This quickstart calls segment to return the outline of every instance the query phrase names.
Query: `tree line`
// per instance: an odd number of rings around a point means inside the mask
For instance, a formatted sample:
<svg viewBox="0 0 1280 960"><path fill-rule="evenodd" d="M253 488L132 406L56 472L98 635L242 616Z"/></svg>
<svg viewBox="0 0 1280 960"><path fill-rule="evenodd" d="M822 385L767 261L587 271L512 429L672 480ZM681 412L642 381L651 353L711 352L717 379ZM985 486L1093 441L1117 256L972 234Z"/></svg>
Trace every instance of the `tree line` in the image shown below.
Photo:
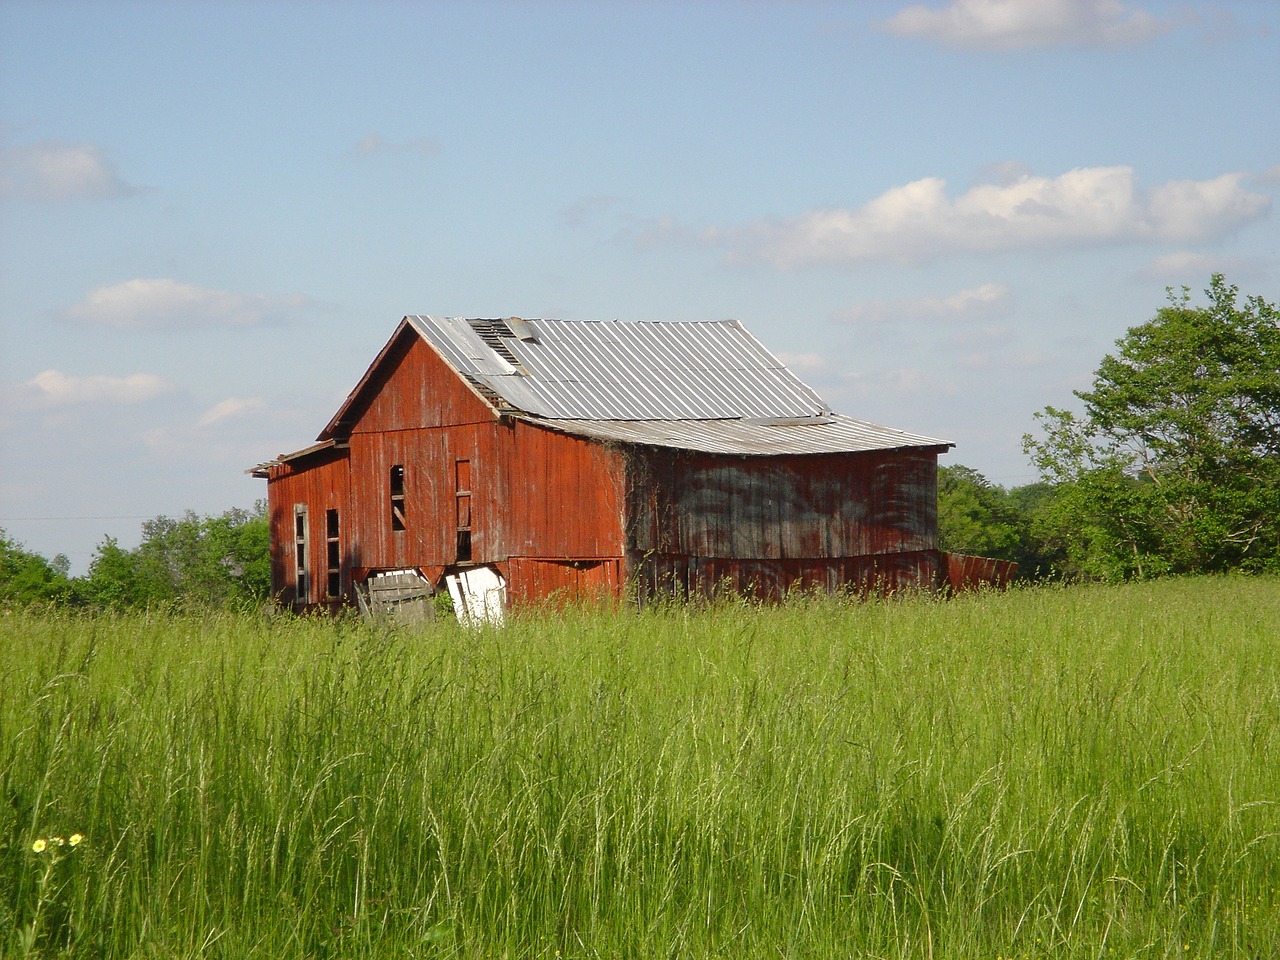
<svg viewBox="0 0 1280 960"><path fill-rule="evenodd" d="M260 603L268 598L270 585L269 529L264 500L250 510L235 508L218 515L200 516L189 510L178 518L159 516L143 523L141 543L131 551L120 546L115 538L107 537L98 545L86 576L71 577L67 558L61 554L50 560L30 551L0 530L0 605L41 603L102 608L148 607L165 604L195 604L213 606Z"/></svg>
<svg viewBox="0 0 1280 960"><path fill-rule="evenodd" d="M1035 415L1039 432L1023 436L1024 449L1041 480L1010 489L991 484L974 468L950 465L939 469L938 512L940 546L945 550L1017 561L1021 578L1120 580L1169 574L1280 570L1280 310L1259 296L1246 296L1217 273L1211 277L1205 306L1193 305L1188 288L1173 292L1151 320L1129 329L1097 366L1090 389L1075 392L1080 411L1050 406ZM226 604L265 601L270 591L269 532L264 502L250 510L234 509L217 516L158 517L143 524L141 544L127 551L109 536L98 546L86 577L70 577L65 556L47 560L0 533L0 603L50 602L109 608L174 603Z"/></svg>

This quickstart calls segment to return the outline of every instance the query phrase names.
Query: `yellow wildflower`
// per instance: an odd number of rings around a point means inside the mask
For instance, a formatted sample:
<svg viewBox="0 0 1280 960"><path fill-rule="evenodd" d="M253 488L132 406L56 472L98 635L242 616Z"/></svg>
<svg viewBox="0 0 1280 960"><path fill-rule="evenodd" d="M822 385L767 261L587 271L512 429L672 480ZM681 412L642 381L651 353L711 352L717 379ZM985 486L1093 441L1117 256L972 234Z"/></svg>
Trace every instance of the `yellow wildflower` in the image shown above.
<svg viewBox="0 0 1280 960"><path fill-rule="evenodd" d="M45 839L39 838L32 843L32 851L36 853L40 853L44 851L47 845Z"/></svg>
<svg viewBox="0 0 1280 960"><path fill-rule="evenodd" d="M59 836L54 836L49 838L49 842L59 847L65 846L65 839Z"/></svg>
<svg viewBox="0 0 1280 960"><path fill-rule="evenodd" d="M84 839L82 834L76 833L71 835L68 841L70 846L75 847Z"/></svg>

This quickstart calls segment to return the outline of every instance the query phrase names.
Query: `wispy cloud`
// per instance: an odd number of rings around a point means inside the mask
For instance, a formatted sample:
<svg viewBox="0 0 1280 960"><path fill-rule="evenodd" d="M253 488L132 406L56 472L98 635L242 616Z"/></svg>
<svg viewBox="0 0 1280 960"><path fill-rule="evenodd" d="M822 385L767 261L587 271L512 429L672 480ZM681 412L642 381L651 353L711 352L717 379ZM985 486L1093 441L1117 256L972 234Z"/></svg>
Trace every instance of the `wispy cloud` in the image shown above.
<svg viewBox="0 0 1280 960"><path fill-rule="evenodd" d="M876 300L854 305L835 314L837 320L857 325L868 325L911 321L946 322L989 318L1007 313L1010 305L1012 291L1006 286L987 282L977 287L963 289L944 296L932 296L894 300Z"/></svg>
<svg viewBox="0 0 1280 960"><path fill-rule="evenodd" d="M948 46L993 50L1061 46L1125 46L1149 40L1173 28L1174 22L1117 0L953 0L941 9L917 3L907 7L883 23L884 30L899 36L936 42Z"/></svg>
<svg viewBox="0 0 1280 960"><path fill-rule="evenodd" d="M241 418L266 412L267 406L265 400L259 397L246 398L230 397L216 404L204 413L197 421L197 426L204 428L217 424L223 421Z"/></svg>
<svg viewBox="0 0 1280 960"><path fill-rule="evenodd" d="M1140 187L1130 166L1079 168L1055 177L1022 175L1007 183L979 185L952 199L942 178L926 178L893 188L860 207L815 210L789 220L756 222L743 228L709 230L702 235L703 240L726 247L730 261L766 262L779 269L870 261L916 262L945 255L1075 247L1140 241L1187 242L1221 236L1269 212L1271 198L1242 188L1243 173L1231 173L1205 181L1172 181L1148 190Z"/></svg>
<svg viewBox="0 0 1280 960"><path fill-rule="evenodd" d="M313 305L309 299L300 295L274 297L240 294L206 288L169 279L134 279L117 284L95 288L79 303L63 312L64 319L80 323L127 329L157 328L238 327L285 322L296 317L303 309Z"/></svg>
<svg viewBox="0 0 1280 960"><path fill-rule="evenodd" d="M38 143L0 148L0 196L42 201L116 198L134 195L138 190L121 178L95 145L88 143L69 143L54 141L44 141Z"/></svg>
<svg viewBox="0 0 1280 960"><path fill-rule="evenodd" d="M846 390L852 397L883 396L899 396L914 395L931 385L930 379L922 369L910 367L880 369L868 371L856 371L845 374L842 379Z"/></svg>
<svg viewBox="0 0 1280 960"><path fill-rule="evenodd" d="M389 141L376 132L370 132L360 139L354 146L355 153L366 156L414 153L424 157L431 157L441 152L441 146L434 141L427 139L414 139L396 142Z"/></svg>
<svg viewBox="0 0 1280 960"><path fill-rule="evenodd" d="M137 373L121 377L105 375L73 376L52 368L38 374L23 384L26 405L38 408L50 408L92 404L135 404L152 400L176 388L172 382L152 374Z"/></svg>
<svg viewBox="0 0 1280 960"><path fill-rule="evenodd" d="M1177 251L1154 258L1137 273L1137 279L1145 281L1157 281L1172 284L1185 284L1193 287L1205 285L1213 273L1222 273L1230 280L1257 278L1265 273L1264 262L1255 259L1231 257L1188 251Z"/></svg>

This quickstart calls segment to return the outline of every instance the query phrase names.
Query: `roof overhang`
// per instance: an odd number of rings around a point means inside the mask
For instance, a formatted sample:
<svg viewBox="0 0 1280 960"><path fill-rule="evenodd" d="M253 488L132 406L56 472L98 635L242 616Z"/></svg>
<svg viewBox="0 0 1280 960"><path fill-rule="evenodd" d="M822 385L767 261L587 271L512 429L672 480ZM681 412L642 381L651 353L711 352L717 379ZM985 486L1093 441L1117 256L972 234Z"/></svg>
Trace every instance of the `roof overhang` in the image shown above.
<svg viewBox="0 0 1280 960"><path fill-rule="evenodd" d="M347 450L347 444L333 440L327 440L312 445L292 453L282 454L273 459L256 465L244 472L258 479L269 479L270 471L274 468L288 464L292 465L332 450Z"/></svg>
<svg viewBox="0 0 1280 960"><path fill-rule="evenodd" d="M955 444L950 441L928 437L843 416L833 415L807 418L618 421L612 420L553 420L518 416L521 421L563 433L599 441L657 447L675 448L714 454L760 457L882 452L911 449L945 454Z"/></svg>

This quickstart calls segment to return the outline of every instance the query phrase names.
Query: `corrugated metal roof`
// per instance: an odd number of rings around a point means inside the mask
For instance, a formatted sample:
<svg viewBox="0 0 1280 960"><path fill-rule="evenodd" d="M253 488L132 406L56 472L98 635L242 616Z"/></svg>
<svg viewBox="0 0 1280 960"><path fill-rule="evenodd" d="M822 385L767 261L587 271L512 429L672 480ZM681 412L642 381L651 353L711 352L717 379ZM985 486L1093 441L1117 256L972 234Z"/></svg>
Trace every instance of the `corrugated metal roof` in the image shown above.
<svg viewBox="0 0 1280 960"><path fill-rule="evenodd" d="M565 432L596 439L740 455L778 455L951 447L946 441L833 414L828 406L736 321L684 322L645 322L446 318L409 315L318 438L324 440L345 436L351 411L400 335L410 329L424 340L498 412Z"/></svg>
<svg viewBox="0 0 1280 960"><path fill-rule="evenodd" d="M615 420L570 420L544 421L533 418L521 418L560 431L601 440L685 449L711 453L749 456L864 452L869 451L929 447L949 448L949 442L838 415L768 421L743 419L619 421Z"/></svg>
<svg viewBox="0 0 1280 960"><path fill-rule="evenodd" d="M789 418L823 416L832 412L816 393L793 374L736 321L670 323L602 321L522 320L515 331L505 321L413 316L407 320L456 369L483 391L495 393L510 410L552 420L706 420L740 418Z"/></svg>

